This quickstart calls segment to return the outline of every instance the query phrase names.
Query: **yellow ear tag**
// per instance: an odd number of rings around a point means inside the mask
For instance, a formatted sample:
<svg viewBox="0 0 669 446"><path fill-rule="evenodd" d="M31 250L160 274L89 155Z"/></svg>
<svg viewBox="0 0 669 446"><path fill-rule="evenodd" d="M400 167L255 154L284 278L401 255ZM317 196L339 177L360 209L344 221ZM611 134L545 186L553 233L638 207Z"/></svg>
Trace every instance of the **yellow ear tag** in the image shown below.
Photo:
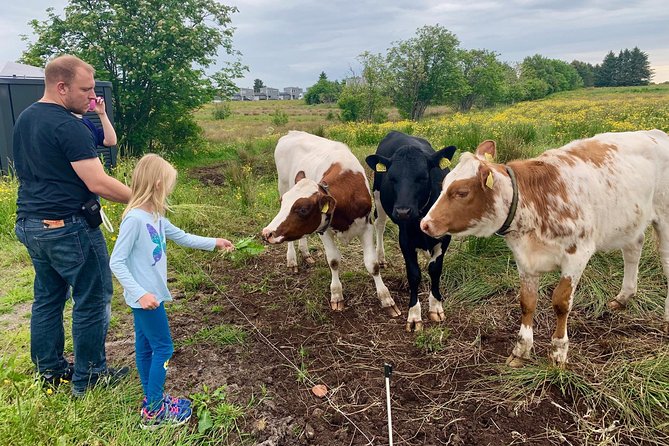
<svg viewBox="0 0 669 446"><path fill-rule="evenodd" d="M329 209L329 204L327 201L323 206L321 210L321 211L323 214L327 213L327 212Z"/></svg>
<svg viewBox="0 0 669 446"><path fill-rule="evenodd" d="M490 172L486 180L486 186L491 189L493 189L494 181L492 172Z"/></svg>
<svg viewBox="0 0 669 446"><path fill-rule="evenodd" d="M450 167L451 165L451 161L447 158L442 158L439 163L439 167L442 169L445 169Z"/></svg>
<svg viewBox="0 0 669 446"><path fill-rule="evenodd" d="M375 169L376 172L386 172L387 170L386 166L385 165L381 163L377 163Z"/></svg>
<svg viewBox="0 0 669 446"><path fill-rule="evenodd" d="M485 160L489 162L491 162L493 161L493 157L490 153L486 152L484 155Z"/></svg>

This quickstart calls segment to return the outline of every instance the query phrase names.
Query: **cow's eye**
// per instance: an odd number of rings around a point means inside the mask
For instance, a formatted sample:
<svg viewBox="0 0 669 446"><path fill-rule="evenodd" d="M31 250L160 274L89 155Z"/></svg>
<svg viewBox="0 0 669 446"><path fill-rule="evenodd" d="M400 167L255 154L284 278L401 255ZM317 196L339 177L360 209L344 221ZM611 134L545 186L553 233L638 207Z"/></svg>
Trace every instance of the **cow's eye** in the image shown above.
<svg viewBox="0 0 669 446"><path fill-rule="evenodd" d="M295 209L295 210L297 214L301 217L307 217L310 212L310 207L308 206L301 206Z"/></svg>
<svg viewBox="0 0 669 446"><path fill-rule="evenodd" d="M467 197L468 196L470 191L467 189L459 189L455 191L454 190L453 196L456 198L462 199Z"/></svg>

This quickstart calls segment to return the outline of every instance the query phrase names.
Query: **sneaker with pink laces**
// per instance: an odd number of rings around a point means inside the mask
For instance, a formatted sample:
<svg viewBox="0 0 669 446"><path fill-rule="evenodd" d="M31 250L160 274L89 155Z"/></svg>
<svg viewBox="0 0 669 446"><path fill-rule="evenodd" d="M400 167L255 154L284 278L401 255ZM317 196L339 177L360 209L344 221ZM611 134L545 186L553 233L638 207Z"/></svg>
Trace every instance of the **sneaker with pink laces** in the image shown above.
<svg viewBox="0 0 669 446"><path fill-rule="evenodd" d="M177 426L185 424L191 418L192 410L190 407L180 407L177 405L171 405L163 402L159 408L151 412L147 407L143 407L141 414L141 423L140 425L142 429L153 430L165 426Z"/></svg>
<svg viewBox="0 0 669 446"><path fill-rule="evenodd" d="M163 397L163 401L168 404L173 405L177 405L181 407L192 407L192 401L186 398L180 398L174 397L164 392ZM141 407L140 411L147 407L148 401L148 397L144 396Z"/></svg>

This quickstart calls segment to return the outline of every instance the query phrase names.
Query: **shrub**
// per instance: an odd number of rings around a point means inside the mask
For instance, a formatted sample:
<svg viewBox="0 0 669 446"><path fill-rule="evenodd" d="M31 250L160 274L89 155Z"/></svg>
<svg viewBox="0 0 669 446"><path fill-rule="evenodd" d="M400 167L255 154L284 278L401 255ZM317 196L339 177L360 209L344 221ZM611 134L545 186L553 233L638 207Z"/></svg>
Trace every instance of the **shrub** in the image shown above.
<svg viewBox="0 0 669 446"><path fill-rule="evenodd" d="M288 123L288 115L284 112L278 109L274 109L276 110L272 113L272 121L274 125L278 126L282 126Z"/></svg>
<svg viewBox="0 0 669 446"><path fill-rule="evenodd" d="M222 120L227 118L232 115L232 111L229 102L224 102L216 104L213 110L213 118L216 120Z"/></svg>

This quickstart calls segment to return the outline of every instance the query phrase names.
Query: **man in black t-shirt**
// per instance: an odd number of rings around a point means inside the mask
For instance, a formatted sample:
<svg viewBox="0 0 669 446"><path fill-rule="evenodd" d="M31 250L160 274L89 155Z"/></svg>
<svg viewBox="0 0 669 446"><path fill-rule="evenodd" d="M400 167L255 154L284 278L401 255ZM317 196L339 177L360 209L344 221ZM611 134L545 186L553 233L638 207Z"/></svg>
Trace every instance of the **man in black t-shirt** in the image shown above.
<svg viewBox="0 0 669 446"><path fill-rule="evenodd" d="M107 175L98 157L91 132L72 112L82 114L87 111L91 100L95 98L94 68L77 57L66 55L53 59L45 68L45 95L21 113L15 124L13 138L14 164L19 183L15 234L29 251L35 271L34 296L31 319L31 357L39 373L45 381L56 384L64 380L72 380L74 395L81 396L93 385L118 379L129 372L127 367L119 369L108 368L106 362L105 341L111 313L112 284L107 247L101 230L88 224L80 211L83 204L100 196L113 201L127 203L130 197L130 189L117 180ZM63 310L70 293L73 299L72 328L75 361L73 366L63 357L64 343Z"/></svg>

